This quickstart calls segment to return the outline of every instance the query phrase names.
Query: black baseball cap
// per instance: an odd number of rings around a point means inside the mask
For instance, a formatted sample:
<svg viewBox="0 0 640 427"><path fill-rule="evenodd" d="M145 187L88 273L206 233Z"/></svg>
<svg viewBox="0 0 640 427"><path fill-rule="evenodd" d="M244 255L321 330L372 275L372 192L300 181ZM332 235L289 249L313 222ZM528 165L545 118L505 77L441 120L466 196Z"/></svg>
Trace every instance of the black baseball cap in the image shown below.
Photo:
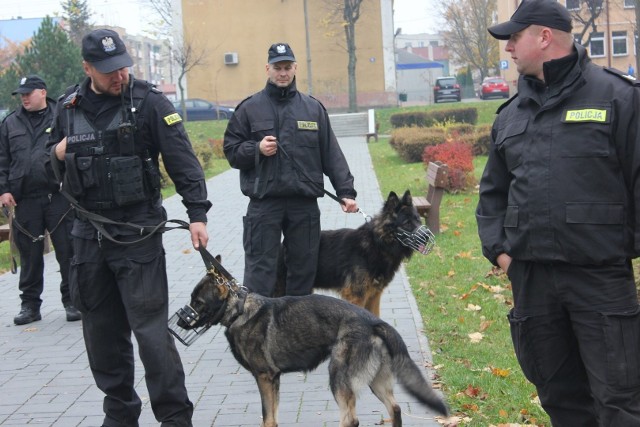
<svg viewBox="0 0 640 427"><path fill-rule="evenodd" d="M571 16L569 12L559 1L553 0L523 0L512 16L509 21L488 28L488 32L495 38L501 40L508 40L511 35L519 32L531 25L537 25L557 29L566 32L571 32L572 29Z"/></svg>
<svg viewBox="0 0 640 427"><path fill-rule="evenodd" d="M21 94L27 94L31 92L36 89L47 89L46 84L43 79L36 75L29 75L21 78L18 88L12 92L12 95Z"/></svg>
<svg viewBox="0 0 640 427"><path fill-rule="evenodd" d="M96 29L85 35L82 40L82 56L84 60L92 65L101 73L109 73L125 67L129 67L133 65L133 61L127 52L125 44L120 37L117 32L109 29Z"/></svg>
<svg viewBox="0 0 640 427"><path fill-rule="evenodd" d="M287 43L277 43L270 46L268 53L268 63L271 64L282 61L296 61L293 51Z"/></svg>

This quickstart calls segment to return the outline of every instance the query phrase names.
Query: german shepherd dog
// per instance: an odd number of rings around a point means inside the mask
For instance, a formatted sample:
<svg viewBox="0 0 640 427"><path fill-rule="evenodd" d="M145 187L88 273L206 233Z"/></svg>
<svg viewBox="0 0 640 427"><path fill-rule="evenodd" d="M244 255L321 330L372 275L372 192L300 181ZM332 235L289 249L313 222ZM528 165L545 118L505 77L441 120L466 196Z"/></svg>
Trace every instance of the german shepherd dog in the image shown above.
<svg viewBox="0 0 640 427"><path fill-rule="evenodd" d="M377 316L380 316L380 301L382 293L392 280L402 261L409 259L416 248L409 247L399 239L398 234L407 236L423 225L421 219L414 205L408 189L400 200L394 191L390 193L380 213L374 216L372 220L355 229L321 230L317 272L313 288L337 291L343 299L366 309ZM278 263L278 277L273 297L285 296L287 268L285 264L286 250L281 246Z"/></svg>
<svg viewBox="0 0 640 427"><path fill-rule="evenodd" d="M330 387L340 410L340 427L355 427L359 424L355 410L357 392L361 386L367 384L376 396L385 406L391 417L393 427L401 427L401 409L393 395L394 376L408 392L421 402L438 413L445 415L449 412L442 398L431 388L430 384L410 357L403 339L395 329L368 311L337 298L322 295L290 296L279 298L269 298L253 293L233 282L220 283L210 271L196 286L191 295L190 307L195 314L190 323L182 319L176 324L183 329L206 328L219 323L226 327L225 333L232 352L237 361L255 377L261 397L263 421L261 427L277 427L280 375L284 373L312 371L329 358Z"/></svg>

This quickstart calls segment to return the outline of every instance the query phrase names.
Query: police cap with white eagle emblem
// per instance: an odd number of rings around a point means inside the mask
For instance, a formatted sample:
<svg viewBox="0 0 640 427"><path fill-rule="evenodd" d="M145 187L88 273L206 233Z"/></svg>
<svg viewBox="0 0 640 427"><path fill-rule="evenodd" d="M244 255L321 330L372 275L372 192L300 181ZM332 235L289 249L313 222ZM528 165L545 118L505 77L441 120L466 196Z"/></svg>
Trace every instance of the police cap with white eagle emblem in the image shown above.
<svg viewBox="0 0 640 427"><path fill-rule="evenodd" d="M133 65L133 61L127 52L126 47L119 35L115 31L107 29L96 29L85 35L82 40L82 56L84 60L92 65L101 73L106 74L125 67L129 67Z"/></svg>
<svg viewBox="0 0 640 427"><path fill-rule="evenodd" d="M285 61L291 61L296 62L295 57L293 51L287 43L275 43L269 48L268 55L268 63L271 64L278 62Z"/></svg>
<svg viewBox="0 0 640 427"><path fill-rule="evenodd" d="M27 94L31 93L34 89L47 89L46 84L43 79L36 75L29 75L21 78L18 88L12 92L12 95L21 94Z"/></svg>

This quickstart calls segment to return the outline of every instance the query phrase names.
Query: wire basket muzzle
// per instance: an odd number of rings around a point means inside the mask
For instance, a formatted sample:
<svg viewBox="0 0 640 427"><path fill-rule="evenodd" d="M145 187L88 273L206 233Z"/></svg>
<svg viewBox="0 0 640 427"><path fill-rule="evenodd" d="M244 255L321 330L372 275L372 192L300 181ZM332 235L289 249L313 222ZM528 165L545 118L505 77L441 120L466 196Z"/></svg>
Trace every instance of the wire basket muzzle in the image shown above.
<svg viewBox="0 0 640 427"><path fill-rule="evenodd" d="M212 326L211 324L204 325L200 327L193 327L199 319L199 315L190 305L185 305L184 307L176 311L177 312L168 319L168 330L177 340L187 347L194 343L198 338ZM185 328L186 325L189 329Z"/></svg>
<svg viewBox="0 0 640 427"><path fill-rule="evenodd" d="M423 225L416 228L413 232L397 231L395 237L404 246L411 248L424 255L426 255L431 252L435 244L435 237L431 230Z"/></svg>

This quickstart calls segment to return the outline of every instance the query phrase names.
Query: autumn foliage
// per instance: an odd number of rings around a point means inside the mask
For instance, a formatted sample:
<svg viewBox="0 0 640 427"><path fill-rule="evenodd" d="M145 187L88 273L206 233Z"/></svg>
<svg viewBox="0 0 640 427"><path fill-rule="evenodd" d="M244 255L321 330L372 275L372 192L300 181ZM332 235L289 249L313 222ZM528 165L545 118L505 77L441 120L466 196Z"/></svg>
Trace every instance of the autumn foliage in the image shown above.
<svg viewBox="0 0 640 427"><path fill-rule="evenodd" d="M426 168L430 162L434 162L439 161L448 165L449 172L448 176L449 182L448 191L456 191L463 190L475 185L472 149L470 145L455 139L448 139L445 143L434 146L428 146L423 150L422 160Z"/></svg>

